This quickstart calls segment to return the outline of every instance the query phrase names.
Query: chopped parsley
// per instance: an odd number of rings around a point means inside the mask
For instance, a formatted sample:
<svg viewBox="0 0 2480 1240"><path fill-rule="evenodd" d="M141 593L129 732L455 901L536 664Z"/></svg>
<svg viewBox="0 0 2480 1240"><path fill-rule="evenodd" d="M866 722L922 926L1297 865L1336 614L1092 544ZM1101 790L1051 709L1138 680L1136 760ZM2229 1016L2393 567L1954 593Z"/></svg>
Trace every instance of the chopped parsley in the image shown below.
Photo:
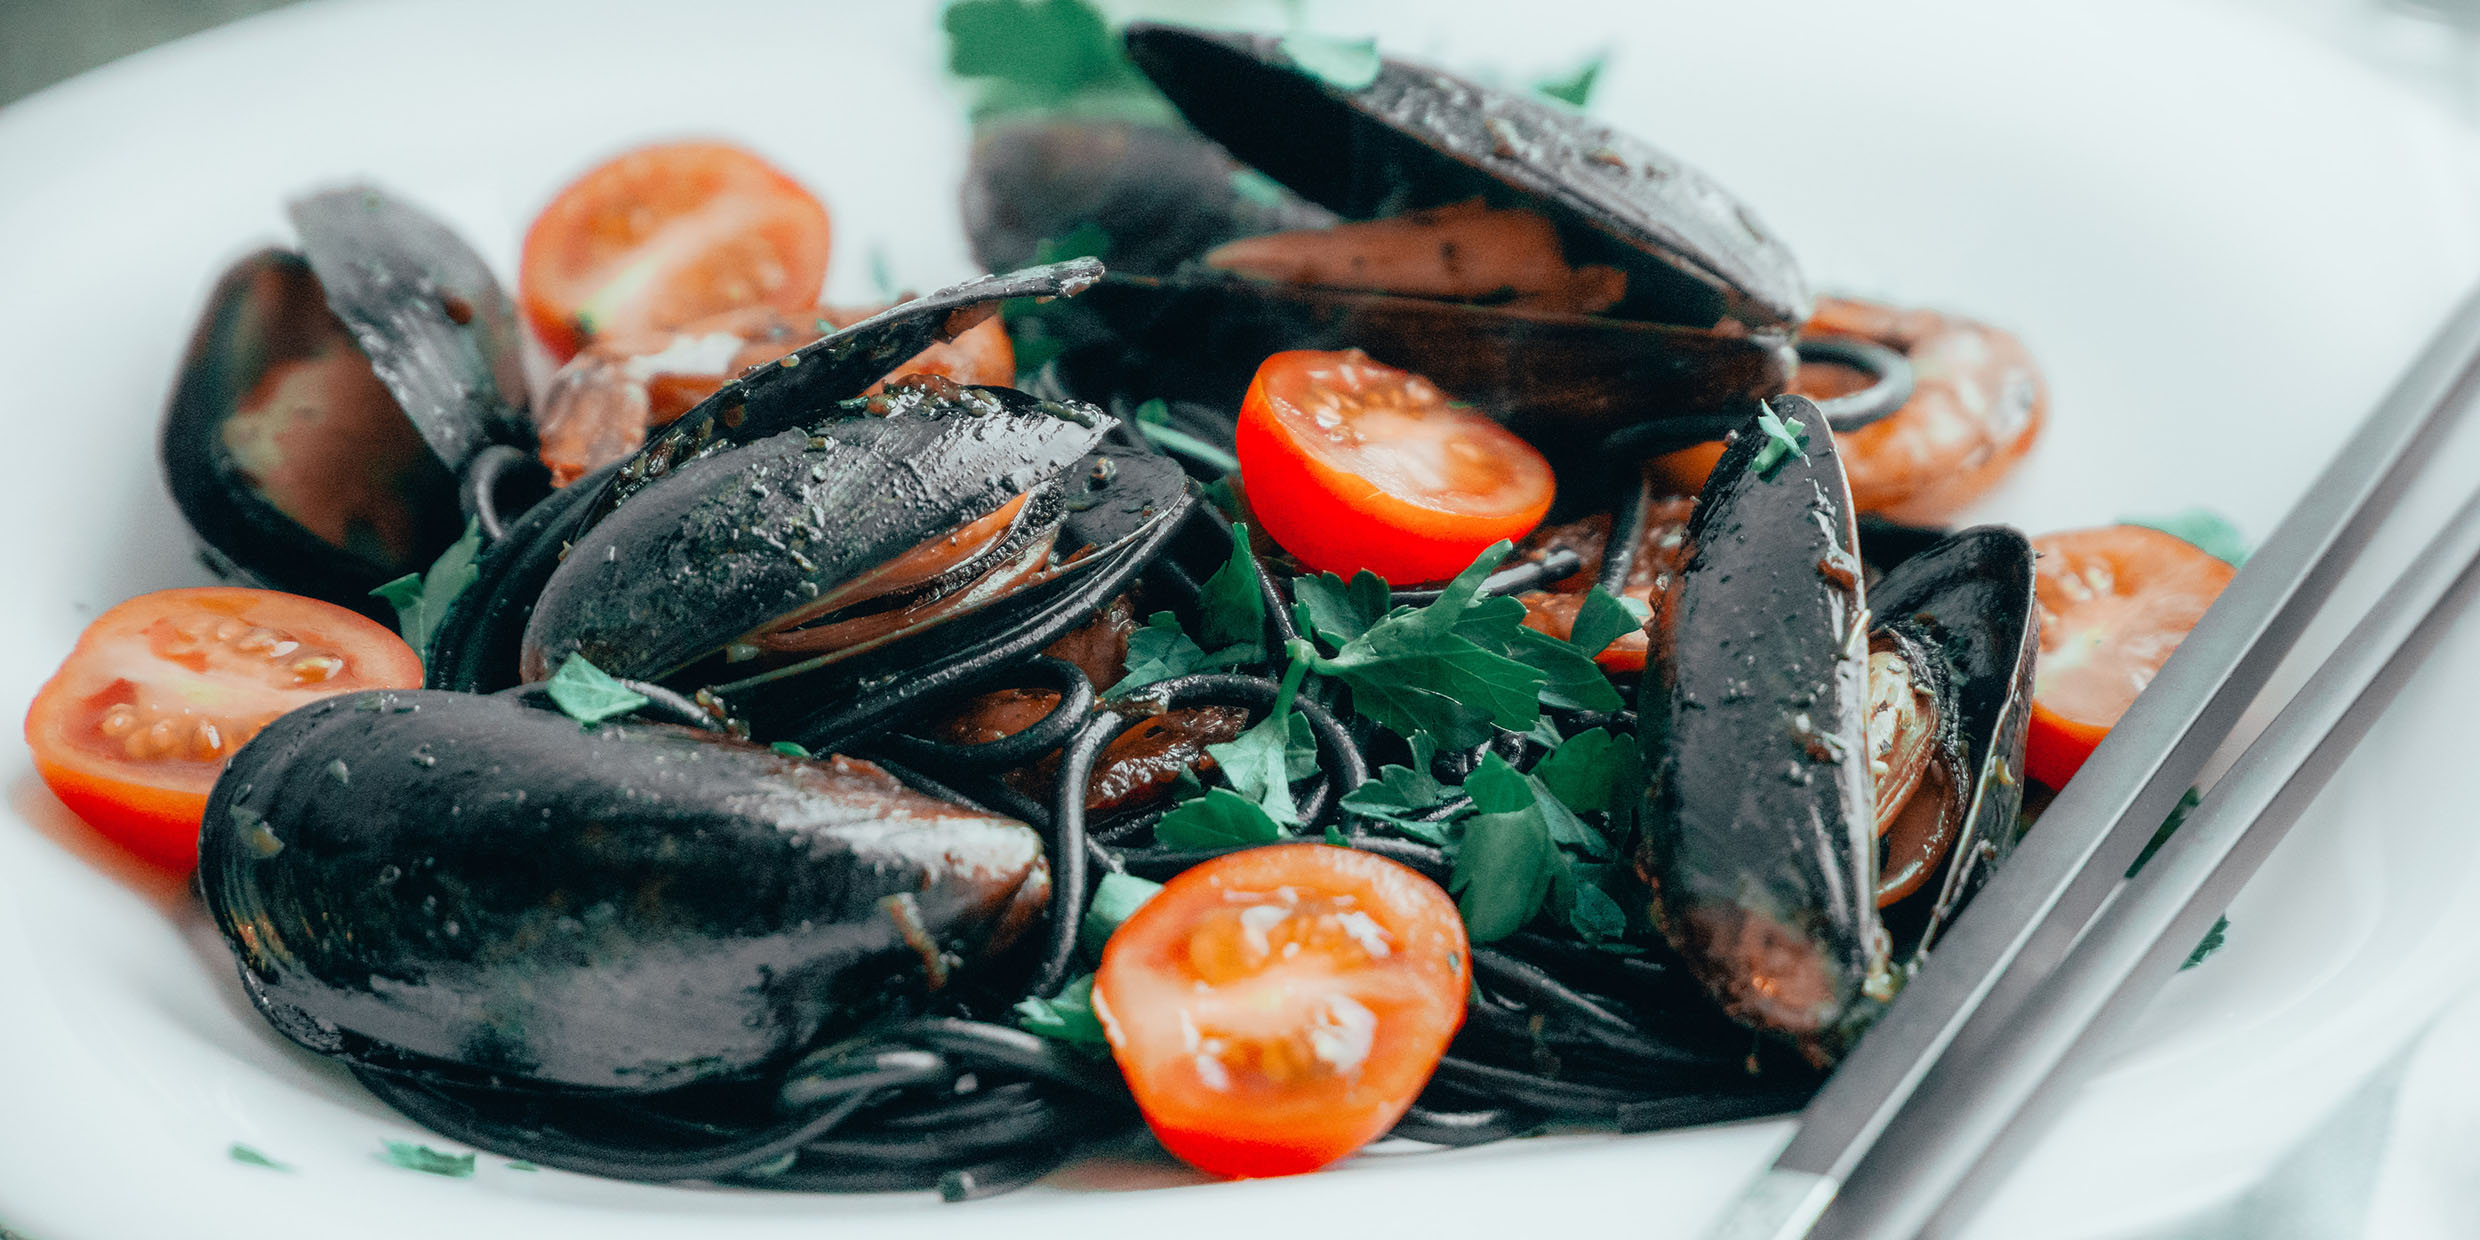
<svg viewBox="0 0 2480 1240"><path fill-rule="evenodd" d="M1631 738L1617 737L1598 727L1584 730L1561 743L1535 766L1531 773L1561 804L1579 813L1606 812L1628 807L1642 790L1644 776L1638 747Z"/></svg>
<svg viewBox="0 0 2480 1240"><path fill-rule="evenodd" d="M942 15L948 41L948 69L958 77L981 80L982 87L973 109L976 119L1027 111L1061 111L1144 120L1169 119L1170 109L1126 56L1120 41L1100 12L1084 0L955 0Z"/></svg>
<svg viewBox="0 0 2480 1240"><path fill-rule="evenodd" d="M482 537L477 521L469 521L463 534L422 574L409 573L375 588L369 593L392 604L397 613L400 632L404 639L427 663L433 636L456 598L477 580Z"/></svg>
<svg viewBox="0 0 2480 1240"><path fill-rule="evenodd" d="M1107 1041L1091 1004L1092 974L1069 981L1055 998L1026 997L1014 1006L1018 1027L1040 1036L1080 1046L1099 1048L1107 1046Z"/></svg>
<svg viewBox="0 0 2480 1240"><path fill-rule="evenodd" d="M786 757L807 759L813 756L812 752L806 747L796 742L779 740L771 743L769 747L773 752Z"/></svg>
<svg viewBox="0 0 2480 1240"><path fill-rule="evenodd" d="M1205 653L1182 629L1175 614L1169 611L1159 611L1152 614L1145 626L1130 633L1126 656L1126 671L1122 679L1106 691L1107 697L1124 697L1132 691L1157 682L1193 673L1209 665Z"/></svg>
<svg viewBox="0 0 2480 1240"><path fill-rule="evenodd" d="M1765 436L1765 442L1759 448L1752 465L1761 479L1770 481L1789 457L1797 455L1803 463L1807 462L1807 428L1795 417L1787 420L1779 418L1770 407L1762 410L1757 419L1758 430Z"/></svg>
<svg viewBox="0 0 2480 1240"><path fill-rule="evenodd" d="M1110 935L1124 921L1161 889L1161 884L1119 872L1108 872L1101 877L1079 926L1080 945L1090 954L1097 956Z"/></svg>
<svg viewBox="0 0 2480 1240"><path fill-rule="evenodd" d="M293 1171L291 1165L279 1161L246 1144L235 1142L228 1147L228 1156L233 1162L280 1171Z"/></svg>
<svg viewBox="0 0 2480 1240"><path fill-rule="evenodd" d="M1347 584L1335 574L1325 572L1315 577L1300 577L1293 579L1294 613L1298 628L1340 646L1361 636L1387 616L1392 607L1390 586L1375 574L1363 569Z"/></svg>
<svg viewBox="0 0 2480 1240"><path fill-rule="evenodd" d="M1215 662L1259 662L1267 656L1263 643L1266 609L1254 556L1250 551L1247 525L1235 524L1231 527L1232 554L1202 585L1198 602L1200 647L1217 651Z"/></svg>
<svg viewBox="0 0 2480 1240"><path fill-rule="evenodd" d="M1591 95L1606 64L1608 51L1601 51L1593 55L1568 74L1541 80L1534 86L1537 92L1581 109L1588 106Z"/></svg>
<svg viewBox="0 0 2480 1240"><path fill-rule="evenodd" d="M1449 825L1472 809L1468 801L1443 814L1439 811L1453 802L1460 789L1441 782L1427 771L1387 764L1374 777L1344 796L1340 805L1348 812L1384 823L1413 838L1442 848L1450 843Z"/></svg>
<svg viewBox="0 0 2480 1240"><path fill-rule="evenodd" d="M2226 916L2221 916L2180 966L2181 971L2196 967L2225 946L2229 920Z"/></svg>
<svg viewBox="0 0 2480 1240"><path fill-rule="evenodd" d="M545 685L549 695L562 712L589 728L609 719L629 713L648 705L649 699L610 676L581 654L571 654Z"/></svg>
<svg viewBox="0 0 2480 1240"><path fill-rule="evenodd" d="M1407 738L1424 731L1448 747L1467 748L1490 739L1492 726L1523 733L1537 722L1545 676L1535 667L1506 653L1522 631L1523 606L1512 599L1479 599L1480 584L1507 554L1510 545L1502 541L1483 553L1425 608L1396 608L1360 634L1342 643L1335 656L1309 655L1315 671L1341 680L1351 689L1354 710Z"/></svg>
<svg viewBox="0 0 2480 1240"><path fill-rule="evenodd" d="M449 1154L419 1143L388 1139L383 1141L385 1161L397 1167L448 1178L469 1178L474 1174L476 1159L475 1153Z"/></svg>
<svg viewBox="0 0 2480 1240"><path fill-rule="evenodd" d="M1555 842L1543 803L1557 804L1554 799L1537 794L1531 780L1491 751L1465 785L1478 811L1464 823L1449 884L1472 942L1492 942L1518 930L1540 910L1566 869L1566 859Z"/></svg>
<svg viewBox="0 0 2480 1240"><path fill-rule="evenodd" d="M1651 610L1643 601L1612 594L1597 584L1588 591L1572 625L1569 641L1589 656L1599 655L1621 636L1641 630Z"/></svg>
<svg viewBox="0 0 2480 1240"><path fill-rule="evenodd" d="M1290 791L1290 783L1317 771L1315 740L1305 718L1290 709L1308 668L1306 642L1294 644L1276 699L1267 717L1229 742L1205 746L1234 790L1258 806L1272 822L1287 828L1303 825Z"/></svg>
<svg viewBox="0 0 2480 1240"><path fill-rule="evenodd" d="M1157 822L1154 830L1157 841L1165 847L1176 849L1210 849L1239 847L1276 842L1286 834L1259 804L1227 788L1209 788L1203 796L1180 803Z"/></svg>

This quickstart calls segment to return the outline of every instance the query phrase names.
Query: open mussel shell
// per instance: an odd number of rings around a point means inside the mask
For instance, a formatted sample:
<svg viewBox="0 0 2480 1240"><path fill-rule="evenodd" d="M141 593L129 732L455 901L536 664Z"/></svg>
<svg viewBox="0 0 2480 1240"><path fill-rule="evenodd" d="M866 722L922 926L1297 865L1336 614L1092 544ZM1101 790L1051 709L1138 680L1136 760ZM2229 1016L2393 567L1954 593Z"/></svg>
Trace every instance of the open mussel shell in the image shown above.
<svg viewBox="0 0 2480 1240"><path fill-rule="evenodd" d="M1584 447L1615 429L1647 418L1690 416L1743 408L1748 401L1785 391L1798 364L1785 336L1721 332L1615 318L1465 304L1431 299L1189 273L1165 278L1108 276L1082 299L1076 309L1109 325L1114 341L1106 348L1175 359L1185 387L1218 391L1233 406L1266 356L1288 349L1361 348L1380 361L1421 374L1557 454L1563 446Z"/></svg>
<svg viewBox="0 0 2480 1240"><path fill-rule="evenodd" d="M381 383L304 259L271 248L242 259L217 282L180 370L159 440L163 468L172 499L199 538L209 564L224 576L371 611L384 607L367 596L372 587L429 564L456 539L463 525L455 479L408 422L395 396Z"/></svg>
<svg viewBox="0 0 2480 1240"><path fill-rule="evenodd" d="M867 762L798 759L688 728L615 720L594 726L508 698L412 691L334 697L279 718L237 756L208 803L198 883L253 1003L284 1035L318 1052L385 1069L615 1091L650 1091L761 1070L949 983L950 975L997 952L1041 914L1050 886L1040 838L1024 824L915 793Z"/></svg>
<svg viewBox="0 0 2480 1240"><path fill-rule="evenodd" d="M1221 148L1176 125L1131 120L1044 116L989 122L976 127L961 198L965 229L976 258L987 270L1007 270L1035 261L1043 242L1066 238L1087 224L1100 228L1108 240L1107 261L1114 272L1161 275L1217 245L1246 235L1333 224L1333 214L1297 198L1239 165Z"/></svg>
<svg viewBox="0 0 2480 1240"><path fill-rule="evenodd" d="M1279 38L1132 23L1124 36L1131 58L1199 131L1295 192L1348 218L1364 218L1472 199L1535 210L1558 227L1570 263L1607 263L1628 272L1629 294L1618 315L1701 327L1732 319L1749 329L1794 329L1808 318L1812 298L1794 259L1748 207L1697 170L1646 144L1564 107L1391 58L1381 58L1373 80L1354 89L1301 69Z"/></svg>
<svg viewBox="0 0 2480 1240"><path fill-rule="evenodd" d="M588 520L597 520L674 467L701 456L765 438L832 415L837 404L855 396L931 345L953 339L989 318L1007 299L1069 297L1086 291L1101 277L1104 268L1096 259L1080 258L1009 273L980 277L913 299L816 341L728 383L650 438L602 487Z"/></svg>
<svg viewBox="0 0 2480 1240"><path fill-rule="evenodd" d="M1841 464L1814 404L1786 395L1768 403L1806 447L1795 452L1751 422L1739 430L1706 484L1686 533L1686 552L1677 589L1656 593L1648 630L1652 649L1638 704L1650 778L1638 872L1651 884L1654 922L1726 1011L1746 1024L1787 1037L1821 1063L1892 993L1886 945L1875 910L1874 821L1865 740L1868 611L1863 603L1855 528Z"/></svg>
<svg viewBox="0 0 2480 1240"><path fill-rule="evenodd" d="M461 471L474 454L491 443L530 444L530 429L521 414L527 398L514 307L481 258L440 221L372 187L352 186L310 195L290 203L289 210L307 260L326 291L328 301L437 458L452 471Z"/></svg>
<svg viewBox="0 0 2480 1240"><path fill-rule="evenodd" d="M1896 958L1907 959L1930 947L1951 917L2013 848L2018 838L2023 762L2032 697L2032 676L2039 645L2033 550L2020 531L1995 526L1970 528L1904 560L1872 588L1869 597L1880 626L1898 635L1937 697L1945 740L1958 776L1949 781L1964 799L1960 827L1929 902L1915 897L1885 910Z"/></svg>
<svg viewBox="0 0 2480 1240"><path fill-rule="evenodd" d="M923 579L918 592L939 596L1027 555L1044 555L1064 505L1068 469L1096 448L1112 421L1089 407L1041 401L1010 389L949 388L952 393L893 387L882 400L898 406L883 414L835 417L673 467L579 534L535 606L519 663L526 679L543 679L570 655L581 654L614 675L654 681L767 630L830 615L856 603L894 601L858 592L878 571L945 542L952 548ZM1006 527L965 542L967 526L1003 520Z"/></svg>

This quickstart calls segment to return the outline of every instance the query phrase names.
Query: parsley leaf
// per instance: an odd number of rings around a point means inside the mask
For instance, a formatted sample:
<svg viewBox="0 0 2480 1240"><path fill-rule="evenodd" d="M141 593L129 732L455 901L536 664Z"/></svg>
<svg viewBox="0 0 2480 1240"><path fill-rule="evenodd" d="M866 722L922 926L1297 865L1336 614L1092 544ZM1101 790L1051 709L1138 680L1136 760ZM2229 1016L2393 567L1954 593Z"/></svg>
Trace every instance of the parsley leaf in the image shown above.
<svg viewBox="0 0 2480 1240"><path fill-rule="evenodd" d="M1608 54L1607 50L1596 53L1566 76L1544 79L1536 84L1535 88L1538 93L1557 99L1581 109L1587 106L1594 87L1605 66Z"/></svg>
<svg viewBox="0 0 2480 1240"><path fill-rule="evenodd" d="M478 579L478 558L483 540L477 522L469 521L463 535L424 573L403 575L370 591L371 595L389 602L396 611L403 640L428 662L430 641L455 599Z"/></svg>
<svg viewBox="0 0 2480 1240"><path fill-rule="evenodd" d="M782 756L805 759L813 756L812 752L804 746L796 742L780 740L771 743L769 747L772 751Z"/></svg>
<svg viewBox="0 0 2480 1240"><path fill-rule="evenodd" d="M2247 540L2232 523L2218 513L2204 507L2192 507L2171 515L2156 517L2135 516L2122 518L2122 523L2148 527L2172 535L2236 567L2245 563L2249 553Z"/></svg>
<svg viewBox="0 0 2480 1240"><path fill-rule="evenodd" d="M2125 873L2131 879L2144 867L2184 822L2189 814L2201 802L2197 788L2192 787L2185 791Z"/></svg>
<svg viewBox="0 0 2480 1240"><path fill-rule="evenodd" d="M273 1159L255 1148L235 1141L228 1147L228 1156L233 1162L280 1171L289 1171L294 1170L290 1165Z"/></svg>
<svg viewBox="0 0 2480 1240"><path fill-rule="evenodd" d="M1599 945L1616 942L1624 936L1627 926L1625 911L1599 882L1600 873L1615 868L1577 866L1568 915L1569 926L1586 942Z"/></svg>
<svg viewBox="0 0 2480 1240"><path fill-rule="evenodd" d="M1766 442L1761 445L1752 464L1760 479L1769 481L1790 456L1797 455L1806 464L1807 428L1795 417L1785 422L1769 407L1761 411L1757 420L1758 429L1766 438Z"/></svg>
<svg viewBox="0 0 2480 1240"><path fill-rule="evenodd" d="M469 1178L474 1174L476 1157L472 1152L452 1155L418 1143L388 1139L383 1141L385 1161L401 1168L451 1178Z"/></svg>
<svg viewBox="0 0 2480 1240"><path fill-rule="evenodd" d="M1204 651L1185 633L1172 611L1157 611L1150 616L1147 625L1132 632L1129 637L1124 678L1106 691L1105 697L1123 697L1133 690L1160 681L1190 674L1206 666L1208 661Z"/></svg>
<svg viewBox="0 0 2480 1240"><path fill-rule="evenodd" d="M974 110L977 119L1014 111L1058 109L1066 105L1082 105L1082 110L1109 110L1158 115L1169 111L1132 64L1102 15L1085 0L958 0L947 7L942 20L949 39L948 68L957 76L987 80Z"/></svg>
<svg viewBox="0 0 2480 1240"><path fill-rule="evenodd" d="M1340 804L1346 811L1389 824L1404 833L1436 847L1450 844L1448 825L1472 811L1469 803L1436 820L1419 817L1448 803L1456 790L1426 772L1388 764L1374 777L1344 796Z"/></svg>
<svg viewBox="0 0 2480 1240"><path fill-rule="evenodd" d="M588 728L614 717L627 714L648 704L649 699L609 676L581 654L571 654L545 685L550 697L563 712Z"/></svg>
<svg viewBox="0 0 2480 1240"><path fill-rule="evenodd" d="M1211 788L1204 796L1179 804L1158 821L1154 830L1158 842L1168 849L1202 849L1236 847L1275 842L1285 835L1276 822L1255 802L1229 789Z"/></svg>
<svg viewBox="0 0 2480 1240"><path fill-rule="evenodd" d="M1520 602L1508 609L1476 600L1480 584L1506 555L1510 545L1502 541L1483 553L1426 607L1394 611L1342 645L1335 657L1309 656L1316 671L1339 678L1352 690L1354 709L1407 738L1425 730L1449 747L1470 747L1488 739L1492 725L1521 733L1538 719L1542 673L1475 640L1515 642L1523 611Z"/></svg>
<svg viewBox="0 0 2480 1240"><path fill-rule="evenodd" d="M1284 36L1279 43L1279 49L1302 73L1348 93L1364 89L1377 81L1382 65L1374 38L1346 39L1297 32Z"/></svg>
<svg viewBox="0 0 2480 1240"><path fill-rule="evenodd" d="M1488 753L1465 786L1480 811L1466 821L1449 884L1473 942L1490 942L1512 934L1535 915L1566 870L1566 860L1553 839L1551 829L1526 778L1494 753Z"/></svg>
<svg viewBox="0 0 2480 1240"><path fill-rule="evenodd" d="M1649 605L1639 600L1612 594L1596 584L1588 592L1575 617L1568 640L1589 656L1598 655L1625 634L1641 630L1650 612Z"/></svg>
<svg viewBox="0 0 2480 1240"><path fill-rule="evenodd" d="M1305 718L1293 713L1291 707L1308 667L1306 642L1295 642L1274 705L1267 717L1231 741L1206 746L1235 790L1260 807L1273 822L1288 827L1303 823L1291 795L1290 782L1316 772L1315 741Z"/></svg>
<svg viewBox="0 0 2480 1240"><path fill-rule="evenodd" d="M1161 884L1119 872L1107 872L1096 884L1092 898L1079 926L1079 941L1086 951L1097 956L1112 932L1161 888Z"/></svg>
<svg viewBox="0 0 2480 1240"><path fill-rule="evenodd" d="M1249 548L1247 525L1235 524L1231 527L1232 549L1230 556L1201 586L1197 607L1201 628L1201 647L1217 650L1215 662L1258 662L1265 657L1263 642L1266 612L1254 558Z"/></svg>
<svg viewBox="0 0 2480 1240"><path fill-rule="evenodd" d="M1533 768L1532 775L1559 801L1577 813L1606 812L1627 805L1642 787L1641 755L1631 738L1623 740L1598 726L1581 732L1561 743Z"/></svg>
<svg viewBox="0 0 2480 1240"><path fill-rule="evenodd" d="M2229 921L2227 916L2221 916L2180 967L2181 971L2196 967L2221 949L2225 944Z"/></svg>
<svg viewBox="0 0 2480 1240"><path fill-rule="evenodd" d="M1519 624L1512 632L1508 654L1543 674L1538 694L1541 702L1555 708L1592 711L1614 711L1624 706L1624 699L1586 652L1571 643ZM1504 599L1520 612L1523 604L1511 598Z"/></svg>
<svg viewBox="0 0 2480 1240"><path fill-rule="evenodd" d="M1366 570L1359 571L1348 585L1334 573L1322 573L1315 577L1298 577L1293 580L1296 618L1301 628L1340 646L1359 637L1386 617L1392 606L1390 588L1383 579Z"/></svg>
<svg viewBox="0 0 2480 1240"><path fill-rule="evenodd" d="M1091 1006L1092 974L1069 981L1055 998L1026 997L1014 1006L1018 1027L1040 1036L1080 1046L1107 1047L1107 1040Z"/></svg>

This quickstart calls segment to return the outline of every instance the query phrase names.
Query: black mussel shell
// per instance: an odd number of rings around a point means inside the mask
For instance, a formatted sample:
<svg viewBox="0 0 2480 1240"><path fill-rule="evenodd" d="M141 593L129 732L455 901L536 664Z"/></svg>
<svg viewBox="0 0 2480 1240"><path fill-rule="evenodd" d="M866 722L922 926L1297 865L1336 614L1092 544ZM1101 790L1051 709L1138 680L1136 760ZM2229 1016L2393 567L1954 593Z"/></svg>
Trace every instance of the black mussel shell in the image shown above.
<svg viewBox="0 0 2480 1240"><path fill-rule="evenodd" d="M1719 332L1648 322L1468 304L1194 273L1159 279L1111 275L1080 299L1075 310L1107 324L1115 340L1105 349L1179 360L1154 367L1178 372L1182 389L1216 393L1233 408L1264 358L1281 350L1361 348L1383 363L1417 372L1557 454L1588 447L1616 428L1651 419L1734 411L1787 388L1798 362L1789 341L1780 335Z"/></svg>
<svg viewBox="0 0 2480 1240"><path fill-rule="evenodd" d="M367 1065L616 1091L651 1091L763 1069L947 983L950 974L997 951L1041 913L1049 890L1041 839L1024 824L916 794L866 762L797 759L687 728L617 721L592 726L503 697L408 691L335 697L281 717L238 755L209 800L198 881L253 1003L283 1034L311 1049Z"/></svg>
<svg viewBox="0 0 2480 1240"><path fill-rule="evenodd" d="M1116 273L1162 274L1226 241L1257 233L1329 226L1336 218L1242 167L1219 147L1178 126L1137 121L1042 116L977 125L962 194L963 221L976 258L987 270L1006 270L1036 261L1043 242L1062 240L1088 224L1102 229L1110 247L1101 255Z"/></svg>
<svg viewBox="0 0 2480 1240"><path fill-rule="evenodd" d="M1794 329L1810 315L1811 295L1790 253L1742 203L1703 174L1657 149L1554 103L1484 86L1437 70L1386 57L1368 85L1349 90L1298 67L1279 38L1131 23L1124 36L1131 58L1199 131L1302 196L1349 218L1365 218L1472 199L1536 210L1559 227L1570 263L1608 263L1628 272L1631 293L1617 314L1705 328L1730 318L1750 328Z"/></svg>
<svg viewBox="0 0 2480 1240"><path fill-rule="evenodd" d="M1840 460L1814 404L1786 395L1768 403L1805 450L1792 451L1753 421L1739 430L1706 484L1686 533L1688 549L1677 589L1656 593L1649 628L1651 651L1638 707L1650 778L1638 872L1652 885L1654 922L1725 1009L1744 1023L1787 1037L1819 1062L1827 1062L1891 992L1887 950L1875 909L1873 814L1865 740L1867 629L1852 513Z"/></svg>
<svg viewBox="0 0 2480 1240"><path fill-rule="evenodd" d="M368 592L388 580L427 566L456 539L463 525L455 479L427 447L373 370L303 258L267 249L241 260L218 281L183 363L162 430L160 455L171 496L220 574L263 586L317 597L377 615L385 610Z"/></svg>
<svg viewBox="0 0 2480 1240"><path fill-rule="evenodd" d="M473 454L493 442L531 446L530 426L520 414L527 398L514 308L482 258L438 220L372 187L355 185L297 199L289 208L305 256L324 287L330 304L432 450L451 471L461 471Z"/></svg>
<svg viewBox="0 0 2480 1240"><path fill-rule="evenodd" d="M705 454L749 443L832 416L839 402L852 398L934 343L950 340L986 320L1007 299L1069 297L1088 290L1104 271L1098 260L1081 258L1005 274L979 277L897 305L736 378L650 438L602 489L589 520L596 520L674 467Z"/></svg>
<svg viewBox="0 0 2480 1240"><path fill-rule="evenodd" d="M519 667L528 679L542 679L573 653L618 676L654 681L834 597L839 589L903 555L1026 497L1006 536L940 575L932 590L969 580L1025 550L1054 527L1063 508L1070 469L1094 450L1113 421L1089 406L1041 401L1011 389L896 385L869 403L890 406L883 415L845 414L673 467L579 534L541 594L526 631Z"/></svg>
<svg viewBox="0 0 2480 1240"><path fill-rule="evenodd" d="M2018 839L2025 745L2032 699L2032 675L2039 646L2033 551L2024 535L2010 527L1969 528L1907 558L1872 588L1869 597L1879 625L1905 639L1906 649L1925 655L1925 678L1938 696L1941 731L1947 734L1960 777L1952 782L1967 798L1963 821L1931 903L1915 897L1886 911L1898 959L1908 959L1931 946L1943 926L2013 848Z"/></svg>

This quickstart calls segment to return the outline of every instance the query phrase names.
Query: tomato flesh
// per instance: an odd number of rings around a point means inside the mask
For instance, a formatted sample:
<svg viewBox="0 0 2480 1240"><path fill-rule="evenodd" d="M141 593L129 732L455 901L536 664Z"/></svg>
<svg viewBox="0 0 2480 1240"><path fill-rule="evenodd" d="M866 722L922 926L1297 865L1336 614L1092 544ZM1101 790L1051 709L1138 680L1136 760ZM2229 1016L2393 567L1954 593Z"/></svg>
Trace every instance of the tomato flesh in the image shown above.
<svg viewBox="0 0 2480 1240"><path fill-rule="evenodd" d="M2033 708L2028 739L2027 773L2052 788L2064 786L2189 633L2234 574L2230 565L2174 536L2142 526L2122 525L2047 535L2034 540L2041 648L2036 661Z"/></svg>
<svg viewBox="0 0 2480 1240"><path fill-rule="evenodd" d="M678 143L638 149L592 169L562 191L533 223L524 241L519 280L520 299L531 327L555 358L565 362L594 337L667 328L737 308L762 304L792 313L812 306L823 283L832 239L827 209L791 178L747 150L720 143Z"/></svg>
<svg viewBox="0 0 2480 1240"><path fill-rule="evenodd" d="M1477 411L1458 406L1426 378L1373 361L1361 351L1302 351L1275 354L1262 363L1243 400L1234 446L1255 512L1270 537L1308 567L1348 577L1364 568L1399 586L1450 578L1496 541L1522 538L1547 515L1555 483L1549 463L1531 445Z"/></svg>
<svg viewBox="0 0 2480 1240"><path fill-rule="evenodd" d="M1206 1172L1229 1177L1260 1177L1308 1172L1345 1156L1389 1130L1426 1084L1462 1019L1468 982L1469 945L1452 900L1436 884L1400 864L1373 855L1319 844L1270 845L1227 855L1181 872L1112 934L1092 998L1118 1064L1156 1137L1173 1154Z"/></svg>
<svg viewBox="0 0 2480 1240"><path fill-rule="evenodd" d="M356 613L319 601L270 591L212 587L158 591L111 607L87 628L58 672L37 693L24 726L38 772L68 809L132 852L167 869L184 872L196 865L199 824L209 792L228 759L273 718L322 697L364 689L419 687L421 659L393 633Z"/></svg>

